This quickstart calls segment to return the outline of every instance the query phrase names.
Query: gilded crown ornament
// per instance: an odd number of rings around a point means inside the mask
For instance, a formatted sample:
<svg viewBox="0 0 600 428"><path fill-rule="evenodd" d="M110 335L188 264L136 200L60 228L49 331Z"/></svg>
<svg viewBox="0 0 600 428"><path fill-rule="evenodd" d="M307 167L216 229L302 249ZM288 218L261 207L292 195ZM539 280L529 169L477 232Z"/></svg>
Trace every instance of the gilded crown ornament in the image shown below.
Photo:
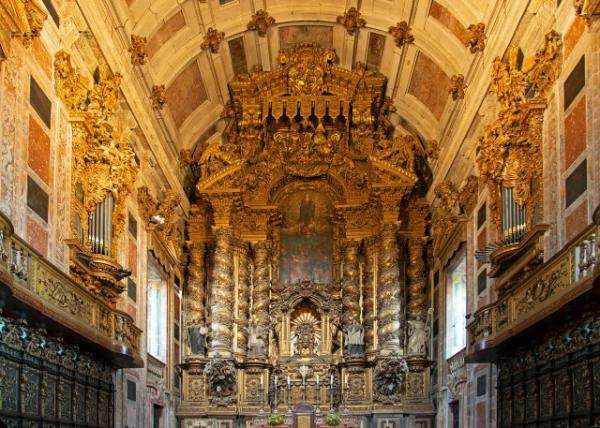
<svg viewBox="0 0 600 428"><path fill-rule="evenodd" d="M464 77L462 74L458 74L451 77L451 84L449 90L453 100L455 101L459 99L464 99L465 95L465 90L467 86L464 81Z"/></svg>
<svg viewBox="0 0 600 428"><path fill-rule="evenodd" d="M394 26L389 27L388 32L390 34L394 37L395 45L400 48L406 44L410 44L414 43L414 37L411 33L411 29L406 21L403 21L398 23Z"/></svg>
<svg viewBox="0 0 600 428"><path fill-rule="evenodd" d="M485 46L486 37L485 32L485 28L486 28L484 23L480 23L476 24L471 24L467 29L468 37L468 45L471 53L481 52L484 50Z"/></svg>
<svg viewBox="0 0 600 428"><path fill-rule="evenodd" d="M132 34L131 37L131 46L129 50L131 57L131 62L133 66L145 64L147 58L146 47L147 41L146 37L141 36Z"/></svg>
<svg viewBox="0 0 600 428"><path fill-rule="evenodd" d="M156 110L161 110L166 103L166 92L165 85L155 85L152 87L152 91L150 99L152 104L152 108Z"/></svg>
<svg viewBox="0 0 600 428"><path fill-rule="evenodd" d="M201 49L204 50L210 49L210 51L214 54L218 53L219 48L220 44L225 38L225 33L219 31L213 27L209 27L207 31L201 44Z"/></svg>
<svg viewBox="0 0 600 428"><path fill-rule="evenodd" d="M343 15L337 17L337 23L343 25L349 35L354 35L357 30L366 26L366 20L362 17L360 13L355 7L352 7L346 11L345 11Z"/></svg>
<svg viewBox="0 0 600 428"><path fill-rule="evenodd" d="M267 33L268 28L273 25L276 21L273 17L269 15L267 11L260 9L253 14L250 22L248 23L247 28L250 30L255 30L260 37L265 37Z"/></svg>

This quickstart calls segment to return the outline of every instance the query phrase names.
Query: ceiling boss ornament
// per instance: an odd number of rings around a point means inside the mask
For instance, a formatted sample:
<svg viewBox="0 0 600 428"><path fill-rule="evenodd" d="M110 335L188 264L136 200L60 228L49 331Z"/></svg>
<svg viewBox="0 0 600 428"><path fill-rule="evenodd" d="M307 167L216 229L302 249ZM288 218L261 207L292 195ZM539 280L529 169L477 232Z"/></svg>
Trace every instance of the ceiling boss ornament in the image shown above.
<svg viewBox="0 0 600 428"><path fill-rule="evenodd" d="M210 26L207 31L201 44L201 49L204 50L210 49L210 51L214 54L218 53L220 43L224 40L225 34L224 32L220 32L216 29Z"/></svg>
<svg viewBox="0 0 600 428"><path fill-rule="evenodd" d="M276 22L274 18L268 14L268 12L262 9L260 9L253 14L251 20L247 26L248 30L255 30L260 37L265 37L267 33L268 28Z"/></svg>
<svg viewBox="0 0 600 428"><path fill-rule="evenodd" d="M141 65L145 64L147 58L146 47L147 41L146 37L141 36L132 34L131 37L131 46L129 50L131 57L131 61L132 65Z"/></svg>
<svg viewBox="0 0 600 428"><path fill-rule="evenodd" d="M357 30L366 26L366 20L362 17L360 13L355 7L352 7L346 11L345 11L343 15L337 17L337 23L343 25L346 30L349 36L353 36Z"/></svg>
<svg viewBox="0 0 600 428"><path fill-rule="evenodd" d="M484 50L485 46L486 37L485 32L485 23L479 23L477 24L471 24L467 29L469 39L468 40L468 45L471 53L481 52Z"/></svg>
<svg viewBox="0 0 600 428"><path fill-rule="evenodd" d="M162 110L162 109L166 103L166 92L165 85L155 85L152 87L152 91L150 99L152 104L152 108L156 110Z"/></svg>
<svg viewBox="0 0 600 428"><path fill-rule="evenodd" d="M395 45L400 48L406 44L410 44L414 43L414 37L411 33L411 29L406 21L403 21L398 23L394 26L389 27L388 32L390 34L394 37Z"/></svg>
<svg viewBox="0 0 600 428"><path fill-rule="evenodd" d="M458 74L451 77L451 84L449 90L453 100L455 101L459 99L464 99L465 95L465 90L467 86L464 81L464 77L462 74Z"/></svg>

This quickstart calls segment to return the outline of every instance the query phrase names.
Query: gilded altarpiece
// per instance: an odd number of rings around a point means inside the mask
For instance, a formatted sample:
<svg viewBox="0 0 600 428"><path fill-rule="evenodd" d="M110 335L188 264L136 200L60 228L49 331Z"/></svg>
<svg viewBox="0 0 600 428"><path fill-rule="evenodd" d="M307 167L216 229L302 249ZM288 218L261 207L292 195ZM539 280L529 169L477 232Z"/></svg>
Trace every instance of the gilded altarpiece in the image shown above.
<svg viewBox="0 0 600 428"><path fill-rule="evenodd" d="M434 413L429 397L428 327L426 323L424 241L428 212L417 170L428 162L424 145L413 135L391 137L392 127L387 116L394 107L385 95L386 78L378 72L359 67L349 71L336 66L336 53L307 43L279 54L280 67L272 71L238 75L229 85L231 102L223 113L227 123L222 140L213 141L196 159L200 176L196 189L198 197L188 224L190 262L186 286L186 328L189 346L183 362L183 396L179 414L187 427L203 426L215 417L242 418L259 424L267 413L278 412L292 421L297 414L313 414L317 423L330 410L340 411L351 425L376 414L426 420Z"/></svg>

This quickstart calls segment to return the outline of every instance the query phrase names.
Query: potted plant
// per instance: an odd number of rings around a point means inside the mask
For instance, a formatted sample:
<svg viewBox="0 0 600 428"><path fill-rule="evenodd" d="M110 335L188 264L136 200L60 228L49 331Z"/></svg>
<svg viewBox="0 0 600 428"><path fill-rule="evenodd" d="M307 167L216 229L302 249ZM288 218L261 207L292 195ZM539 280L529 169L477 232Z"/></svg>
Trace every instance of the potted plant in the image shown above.
<svg viewBox="0 0 600 428"><path fill-rule="evenodd" d="M327 426L337 426L342 425L342 419L339 414L334 413L332 413L325 416L324 421L324 425Z"/></svg>
<svg viewBox="0 0 600 428"><path fill-rule="evenodd" d="M267 425L272 427L281 426L286 426L284 417L280 415L269 415L267 418Z"/></svg>

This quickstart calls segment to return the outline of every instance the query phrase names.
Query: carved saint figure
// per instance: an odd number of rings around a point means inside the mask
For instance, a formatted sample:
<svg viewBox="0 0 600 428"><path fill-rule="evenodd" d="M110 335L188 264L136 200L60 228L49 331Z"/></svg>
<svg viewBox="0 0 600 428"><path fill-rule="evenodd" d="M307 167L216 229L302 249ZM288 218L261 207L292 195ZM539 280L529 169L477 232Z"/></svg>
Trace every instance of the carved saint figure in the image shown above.
<svg viewBox="0 0 600 428"><path fill-rule="evenodd" d="M429 320L432 314L432 307L428 311L427 321L426 319L425 322L419 314L415 320L408 320L408 334L409 336L407 348L408 354L422 355L427 353L427 343L430 329L429 324Z"/></svg>
<svg viewBox="0 0 600 428"><path fill-rule="evenodd" d="M359 354L363 352L364 338L364 331L363 327L355 321L345 330L345 352L348 354Z"/></svg>
<svg viewBox="0 0 600 428"><path fill-rule="evenodd" d="M249 335L248 344L249 356L256 357L263 357L265 354L265 341L264 337L265 329L257 325L255 321L253 321L249 329Z"/></svg>
<svg viewBox="0 0 600 428"><path fill-rule="evenodd" d="M195 325L190 325L188 328L188 333L189 343L191 350L192 354L206 355L208 330L206 326L199 324Z"/></svg>

